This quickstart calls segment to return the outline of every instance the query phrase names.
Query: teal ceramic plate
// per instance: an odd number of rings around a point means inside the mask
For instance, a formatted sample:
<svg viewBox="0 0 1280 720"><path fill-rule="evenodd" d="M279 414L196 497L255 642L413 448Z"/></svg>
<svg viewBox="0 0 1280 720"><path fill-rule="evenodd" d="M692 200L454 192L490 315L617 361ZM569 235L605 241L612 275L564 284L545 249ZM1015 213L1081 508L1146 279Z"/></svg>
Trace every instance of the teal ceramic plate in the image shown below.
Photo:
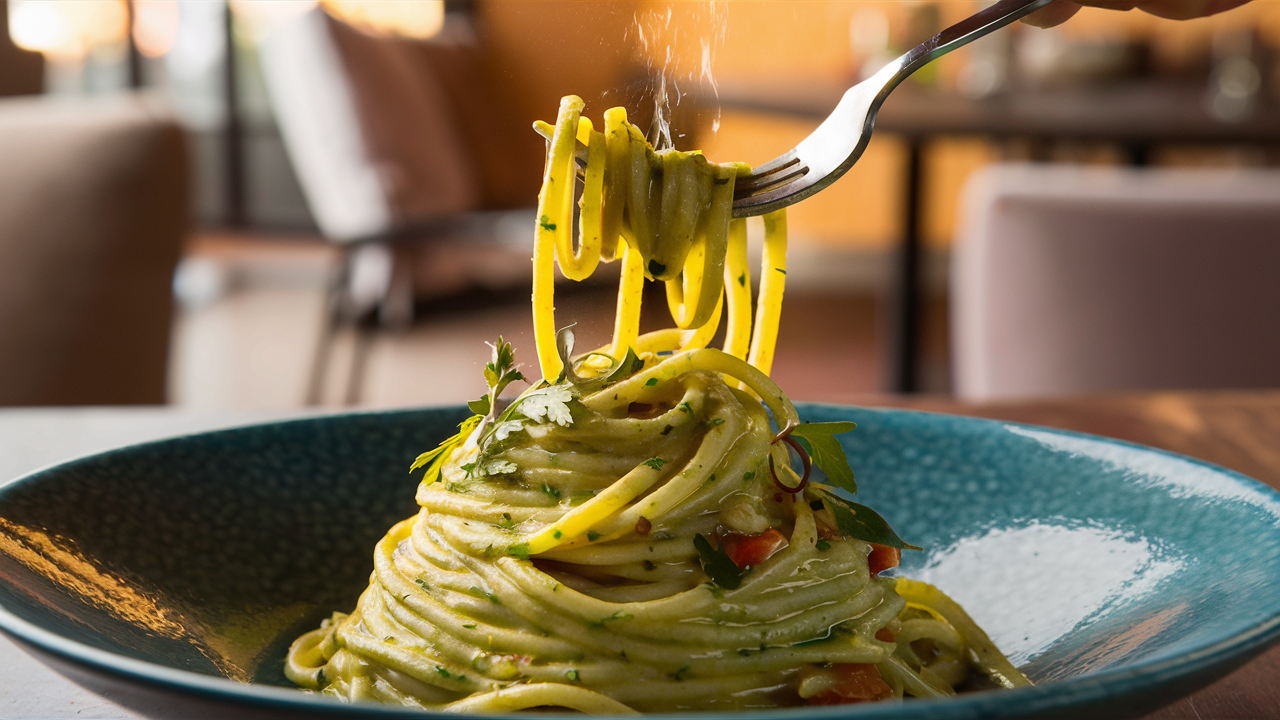
<svg viewBox="0 0 1280 720"><path fill-rule="evenodd" d="M936 584L958 600L1039 686L1019 691L975 693L948 700L734 714L733 718L909 717L925 712L939 718L1072 715L1125 716L1151 710L1224 674L1280 637L1280 494L1254 480L1194 460L1106 439L1015 424L903 411L803 405L801 415L810 420L855 420L860 427L843 438L866 502L926 551L906 553L900 573ZM377 714L404 710L345 704L290 689L280 669L288 642L334 610L352 608L372 569L372 547L390 525L414 512L414 481L406 471L416 455L450 433L465 409L433 409L305 419L176 438L95 455L28 475L0 488L0 628L55 658L153 687L282 710Z"/></svg>

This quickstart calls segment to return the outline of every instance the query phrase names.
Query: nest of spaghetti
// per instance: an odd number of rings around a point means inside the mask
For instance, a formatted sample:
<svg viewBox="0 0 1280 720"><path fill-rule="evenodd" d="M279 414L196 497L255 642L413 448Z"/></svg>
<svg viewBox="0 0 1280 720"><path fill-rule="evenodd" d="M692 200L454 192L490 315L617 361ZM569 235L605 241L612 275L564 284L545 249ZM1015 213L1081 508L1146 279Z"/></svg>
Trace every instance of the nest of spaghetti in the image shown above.
<svg viewBox="0 0 1280 720"><path fill-rule="evenodd" d="M701 349L663 357L629 354L622 362L600 352L568 361L559 382L539 382L500 411L485 398L455 436L421 459L428 469L417 495L420 512L392 528L375 549L372 580L353 613L336 615L292 645L286 674L301 686L352 700L373 700L437 710L497 713L540 707L566 708L597 714L693 710L728 710L945 696L976 674L1009 688L1025 682L960 608L928 585L877 576L898 561L899 549L856 538L846 515L873 529L879 517L792 469L810 443L782 443L800 425L793 406L771 380L750 365L719 350ZM501 340L486 374L500 378L504 371Z"/></svg>

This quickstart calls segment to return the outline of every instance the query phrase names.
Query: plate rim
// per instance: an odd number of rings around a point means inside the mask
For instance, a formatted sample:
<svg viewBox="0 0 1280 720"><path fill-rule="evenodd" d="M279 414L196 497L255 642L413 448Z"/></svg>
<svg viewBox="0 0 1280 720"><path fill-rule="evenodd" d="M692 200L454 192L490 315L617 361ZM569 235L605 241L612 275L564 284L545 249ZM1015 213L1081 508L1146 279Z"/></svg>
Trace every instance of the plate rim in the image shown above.
<svg viewBox="0 0 1280 720"><path fill-rule="evenodd" d="M951 718L1016 716L1066 708L1131 695L1224 666L1237 658L1244 662L1280 641L1280 611L1278 607L1265 620L1174 656L1138 662L1028 688L934 700L915 700L905 703L786 708L766 710L648 713L664 717L715 720L793 720L801 717L828 720L845 716L897 718L916 715L916 709L929 711L930 717ZM368 703L345 703L311 693L280 686L249 683L178 669L92 647L22 619L0 603L0 631L47 653L94 670L167 689L226 701L263 704L278 709L308 710L340 714L404 715L408 711L416 717L457 717L450 713ZM202 437L251 433L264 428L340 421L349 418L375 418L425 414L466 412L465 406L441 405L427 407L344 411L243 424L149 440L102 451L90 452L52 463L0 483L0 504L13 489L36 481L49 472L74 467L85 462ZM1034 424L906 408L849 405L817 402L796 402L802 416L807 408L836 411L854 410L892 416L916 417L925 422L957 421L999 432L1013 426L1102 442L1135 451L1154 453L1197 465L1258 490L1280 504L1280 490L1237 471L1184 454L1116 438ZM539 713L540 718L581 718L580 714ZM511 713L473 716L512 719L528 717ZM1280 571L1274 575L1280 585Z"/></svg>

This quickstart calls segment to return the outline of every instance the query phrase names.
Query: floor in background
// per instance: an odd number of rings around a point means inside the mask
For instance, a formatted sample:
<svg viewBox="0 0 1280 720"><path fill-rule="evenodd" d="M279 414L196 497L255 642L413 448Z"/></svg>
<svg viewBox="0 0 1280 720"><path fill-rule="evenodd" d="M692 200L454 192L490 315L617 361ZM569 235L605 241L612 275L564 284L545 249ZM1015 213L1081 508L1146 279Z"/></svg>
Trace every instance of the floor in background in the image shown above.
<svg viewBox="0 0 1280 720"><path fill-rule="evenodd" d="M173 403L189 407L294 407L304 404L324 310L324 283L335 252L315 239L302 238L205 236L194 242L177 279L180 307L175 330L170 386ZM454 404L473 399L485 392L481 370L490 353L485 343L501 334L515 345L519 362L537 374L527 289L517 287L438 300L422 308L412 329L375 333L358 389L359 405L379 407ZM794 399L820 401L830 397L883 391L887 387L882 304L868 292L841 293L826 285L811 290L796 282L787 291L773 376ZM557 323L577 323L578 350L598 347L611 335L615 291L609 286L565 287L557 296ZM927 305L922 374L926 391L947 390L946 321L944 304L936 301ZM348 331L338 337L325 389L326 404L336 405L344 393L355 337ZM656 327L668 317L660 294L646 303L645 326Z"/></svg>

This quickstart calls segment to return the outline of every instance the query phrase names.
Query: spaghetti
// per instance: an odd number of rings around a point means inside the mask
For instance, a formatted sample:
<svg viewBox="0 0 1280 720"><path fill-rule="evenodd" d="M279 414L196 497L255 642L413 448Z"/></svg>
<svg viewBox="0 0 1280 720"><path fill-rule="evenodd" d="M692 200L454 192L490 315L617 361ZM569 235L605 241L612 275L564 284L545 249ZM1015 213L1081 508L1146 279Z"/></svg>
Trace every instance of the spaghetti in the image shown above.
<svg viewBox="0 0 1280 720"><path fill-rule="evenodd" d="M908 546L872 511L809 481L807 449L848 428L801 425L794 406L769 376L785 274L786 225L781 212L766 217L762 275L753 321L744 221L730 219L735 165L716 165L693 153L654 152L620 109L607 111L603 134L581 115L582 101L568 96L550 136L548 165L539 201L533 299L538 356L544 378L500 411L496 399L506 385L521 379L510 346L499 340L485 374L491 388L456 436L418 459L428 469L417 495L420 513L394 526L376 548L371 583L351 615L338 614L292 644L285 672L298 685L353 700L373 700L437 710L494 713L549 706L602 714L708 709L728 710L949 695L974 676L1006 688L1028 683L956 604L926 584L877 576ZM622 261L615 335L609 347L574 357L572 332L554 330L554 265L571 279L584 279L603 261ZM637 328L644 281L665 281L674 328L640 335ZM572 237L578 142L587 147L577 242ZM724 349L707 348L728 304ZM816 456L831 482L840 483L827 455ZM803 476L791 469L790 446L805 460Z"/></svg>

